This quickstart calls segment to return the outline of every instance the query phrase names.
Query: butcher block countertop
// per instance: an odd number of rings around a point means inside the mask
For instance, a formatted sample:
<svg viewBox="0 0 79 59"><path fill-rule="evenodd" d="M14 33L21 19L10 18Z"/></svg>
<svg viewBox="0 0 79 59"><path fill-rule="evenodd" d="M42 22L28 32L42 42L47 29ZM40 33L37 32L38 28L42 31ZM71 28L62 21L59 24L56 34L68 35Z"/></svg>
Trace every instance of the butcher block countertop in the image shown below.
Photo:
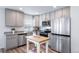
<svg viewBox="0 0 79 59"><path fill-rule="evenodd" d="M26 37L26 38L36 41L40 43L43 42L48 41L48 37L46 37L37 35L35 36L30 36Z"/></svg>

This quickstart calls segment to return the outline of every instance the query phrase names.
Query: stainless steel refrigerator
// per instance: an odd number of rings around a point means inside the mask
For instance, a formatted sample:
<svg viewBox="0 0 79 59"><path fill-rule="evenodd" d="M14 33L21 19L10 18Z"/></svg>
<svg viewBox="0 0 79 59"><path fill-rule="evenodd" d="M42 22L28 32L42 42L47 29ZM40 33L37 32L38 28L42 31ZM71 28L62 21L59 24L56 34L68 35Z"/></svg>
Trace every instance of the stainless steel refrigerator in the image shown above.
<svg viewBox="0 0 79 59"><path fill-rule="evenodd" d="M49 43L50 47L55 50L59 52L66 53L70 53L71 51L71 37L70 32L71 34L70 26L71 22L70 17L60 17L62 18L57 18L52 20L51 23L51 33Z"/></svg>

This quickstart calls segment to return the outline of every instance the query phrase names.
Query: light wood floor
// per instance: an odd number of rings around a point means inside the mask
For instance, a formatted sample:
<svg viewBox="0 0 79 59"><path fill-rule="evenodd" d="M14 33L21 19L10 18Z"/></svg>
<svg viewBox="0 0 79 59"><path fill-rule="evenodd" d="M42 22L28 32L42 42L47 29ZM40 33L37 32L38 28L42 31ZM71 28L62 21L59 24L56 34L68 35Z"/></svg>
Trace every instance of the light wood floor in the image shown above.
<svg viewBox="0 0 79 59"><path fill-rule="evenodd" d="M20 47L8 50L7 49L7 53L27 53L26 46L27 45ZM30 49L31 53L36 53L36 49L34 45L35 44L30 44L29 51ZM41 51L39 52L44 53L45 53L45 46L43 45L41 45ZM58 53L54 51L49 48L48 51L48 53ZM33 49L34 47L34 51ZM33 50L33 51L32 52L32 50Z"/></svg>

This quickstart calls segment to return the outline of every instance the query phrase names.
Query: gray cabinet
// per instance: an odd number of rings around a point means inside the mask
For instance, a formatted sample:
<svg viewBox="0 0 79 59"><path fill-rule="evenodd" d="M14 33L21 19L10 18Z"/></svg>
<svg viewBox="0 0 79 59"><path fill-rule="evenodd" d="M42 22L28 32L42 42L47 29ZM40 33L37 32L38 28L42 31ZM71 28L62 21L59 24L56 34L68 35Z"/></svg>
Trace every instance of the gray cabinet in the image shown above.
<svg viewBox="0 0 79 59"><path fill-rule="evenodd" d="M26 44L26 40L25 35L23 35L16 33L15 34L9 33L5 33L6 35L6 49L16 48L16 47Z"/></svg>
<svg viewBox="0 0 79 59"><path fill-rule="evenodd" d="M15 22L16 18L16 12L12 10L6 9L5 10L5 22L6 26L15 26L16 20Z"/></svg>
<svg viewBox="0 0 79 59"><path fill-rule="evenodd" d="M14 48L18 46L17 35L6 35L6 49Z"/></svg>
<svg viewBox="0 0 79 59"><path fill-rule="evenodd" d="M10 9L5 9L5 22L6 26L12 26L16 27L19 26L23 26L24 22L24 13L23 12Z"/></svg>

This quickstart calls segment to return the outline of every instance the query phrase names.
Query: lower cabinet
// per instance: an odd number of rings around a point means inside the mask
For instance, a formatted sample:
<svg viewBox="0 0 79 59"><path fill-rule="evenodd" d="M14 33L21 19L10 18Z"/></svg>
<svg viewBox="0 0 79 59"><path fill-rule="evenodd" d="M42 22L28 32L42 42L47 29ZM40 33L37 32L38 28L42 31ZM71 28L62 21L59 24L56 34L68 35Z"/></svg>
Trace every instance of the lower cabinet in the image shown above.
<svg viewBox="0 0 79 59"><path fill-rule="evenodd" d="M26 40L24 35L17 35L13 34L15 35L6 35L6 49L16 48L16 47L26 44Z"/></svg>
<svg viewBox="0 0 79 59"><path fill-rule="evenodd" d="M6 35L6 49L9 49L14 48L18 46L17 35Z"/></svg>

